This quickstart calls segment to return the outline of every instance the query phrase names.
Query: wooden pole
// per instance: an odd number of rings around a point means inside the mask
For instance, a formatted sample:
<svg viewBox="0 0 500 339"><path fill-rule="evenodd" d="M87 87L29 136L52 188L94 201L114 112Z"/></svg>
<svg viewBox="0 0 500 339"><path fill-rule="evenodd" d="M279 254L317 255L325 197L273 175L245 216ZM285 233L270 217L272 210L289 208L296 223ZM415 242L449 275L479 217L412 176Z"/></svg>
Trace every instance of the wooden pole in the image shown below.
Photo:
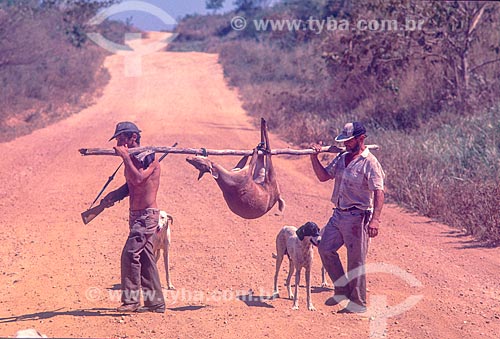
<svg viewBox="0 0 500 339"><path fill-rule="evenodd" d="M129 148L129 154L136 154L148 151L152 151L156 153L184 154L201 155L219 155L244 156L253 154L253 150L219 150L199 148L186 148L166 147L144 146L146 147ZM315 153L312 149L299 149L301 150L287 148L285 149L273 149L271 152L272 155L309 155ZM83 155L111 155L116 156L115 149L93 148L83 148L78 151ZM337 153L341 152L345 149L344 147L330 146L323 146L320 152ZM371 150L378 150L380 146L376 145L365 145ZM258 152L262 155L262 150Z"/></svg>

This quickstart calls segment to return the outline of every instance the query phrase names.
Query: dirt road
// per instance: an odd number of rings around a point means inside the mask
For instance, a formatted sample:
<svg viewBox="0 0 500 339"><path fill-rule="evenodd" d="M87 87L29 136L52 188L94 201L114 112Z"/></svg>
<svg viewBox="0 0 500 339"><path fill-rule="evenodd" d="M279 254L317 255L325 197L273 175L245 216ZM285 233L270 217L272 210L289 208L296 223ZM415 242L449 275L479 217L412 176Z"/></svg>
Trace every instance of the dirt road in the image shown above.
<svg viewBox="0 0 500 339"><path fill-rule="evenodd" d="M300 225L309 220L324 226L331 212L330 196L333 183L322 184L315 180L307 157L274 157L287 208L282 216L275 208L261 219L246 221L229 212L213 179L207 176L198 182L196 171L179 155L169 155L162 163L162 181L158 199L161 206L175 217L171 255L173 282L177 289L166 293L168 309L165 314L141 314L123 315L113 311L119 304L119 257L127 232L127 201L117 204L85 227L80 220L80 212L85 209L119 163L119 159L107 156L81 157L77 151L80 147L112 147L108 142L117 121L132 120L143 130L142 145L167 146L178 140L179 146L194 147L251 149L259 142L260 134L242 108L236 91L227 87L216 55L196 53L168 53L162 52L143 57L143 76L132 78L124 77L123 56L108 57L105 65L111 73L111 80L96 104L76 115L49 127L1 145L0 226L0 258L2 294L0 300L0 336L13 336L18 329L35 328L50 337L176 338L376 338L497 338L500 331L500 249L475 248L471 239L459 235L452 229L388 204L384 210L381 234L370 243L368 284L371 309L378 312L362 316L336 314L337 309L322 304L333 292L320 288L320 259L316 252L312 281L315 312L306 310L304 287L299 290L300 311L291 310L292 302L284 298L271 301L259 297L272 295L274 238L283 225ZM282 148L287 144L271 133L271 147ZM236 163L237 157L219 157L218 161L228 166ZM124 180L121 171L110 188L119 186ZM282 283L286 276L286 263L279 278ZM161 280L165 286L164 269L160 267Z"/></svg>

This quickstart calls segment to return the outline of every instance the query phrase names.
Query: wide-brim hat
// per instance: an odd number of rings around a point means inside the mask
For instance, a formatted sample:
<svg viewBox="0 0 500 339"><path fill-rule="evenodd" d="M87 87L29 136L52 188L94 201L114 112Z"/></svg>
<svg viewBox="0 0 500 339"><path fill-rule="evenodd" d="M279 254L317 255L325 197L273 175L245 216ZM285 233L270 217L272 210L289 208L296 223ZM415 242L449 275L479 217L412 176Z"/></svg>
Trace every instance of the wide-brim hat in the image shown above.
<svg viewBox="0 0 500 339"><path fill-rule="evenodd" d="M135 124L131 122L126 121L124 122L119 122L116 126L114 134L109 140L110 141L117 137L119 135L123 133L131 132L139 134L141 132Z"/></svg>
<svg viewBox="0 0 500 339"><path fill-rule="evenodd" d="M352 122L344 125L344 127L342 133L338 135L335 139L336 142L344 142L364 134L366 134L366 130L364 126L361 122Z"/></svg>

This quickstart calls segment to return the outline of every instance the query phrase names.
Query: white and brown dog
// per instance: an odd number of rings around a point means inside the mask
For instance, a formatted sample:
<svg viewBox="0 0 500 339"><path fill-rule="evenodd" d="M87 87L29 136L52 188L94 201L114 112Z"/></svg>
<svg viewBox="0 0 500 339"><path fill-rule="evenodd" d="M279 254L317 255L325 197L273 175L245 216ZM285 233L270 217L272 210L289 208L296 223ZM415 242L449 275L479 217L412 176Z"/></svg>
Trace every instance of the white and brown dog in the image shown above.
<svg viewBox="0 0 500 339"><path fill-rule="evenodd" d="M278 275L284 255L287 254L289 258L289 273L286 282L289 298L294 300L292 309L298 309L298 290L301 270L304 266L305 271L307 298L307 306L310 311L316 311L311 300L311 291L310 280L313 255L313 245L317 246L321 240L319 227L313 222L308 222L298 229L292 226L284 226L277 235L276 242L276 248L277 252L276 261L276 269L274 279L274 289L273 298L279 297L278 282ZM291 287L291 278L295 270L295 290L292 294Z"/></svg>
<svg viewBox="0 0 500 339"><path fill-rule="evenodd" d="M154 235L152 240L153 246L153 251L157 263L160 257L160 250L163 250L163 254L166 276L167 285L169 290L174 290L175 288L171 282L169 270L169 251L171 240L171 236L170 225L173 225L173 217L164 211L160 211L160 215L157 229Z"/></svg>

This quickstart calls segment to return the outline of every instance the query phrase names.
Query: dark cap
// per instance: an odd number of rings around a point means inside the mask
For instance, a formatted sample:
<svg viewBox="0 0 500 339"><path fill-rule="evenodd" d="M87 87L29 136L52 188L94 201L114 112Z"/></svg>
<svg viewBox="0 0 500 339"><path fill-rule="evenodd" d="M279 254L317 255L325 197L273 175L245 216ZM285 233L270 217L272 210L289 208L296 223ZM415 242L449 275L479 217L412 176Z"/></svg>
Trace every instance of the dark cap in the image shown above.
<svg viewBox="0 0 500 339"><path fill-rule="evenodd" d="M117 137L119 135L123 133L131 132L139 134L141 132L135 124L131 122L119 122L116 126L114 134L109 140L110 141Z"/></svg>
<svg viewBox="0 0 500 339"><path fill-rule="evenodd" d="M347 123L344 127L342 133L338 135L335 139L335 141L340 142L348 141L349 140L364 134L366 134L366 130L362 123L360 122L353 122L351 123Z"/></svg>

